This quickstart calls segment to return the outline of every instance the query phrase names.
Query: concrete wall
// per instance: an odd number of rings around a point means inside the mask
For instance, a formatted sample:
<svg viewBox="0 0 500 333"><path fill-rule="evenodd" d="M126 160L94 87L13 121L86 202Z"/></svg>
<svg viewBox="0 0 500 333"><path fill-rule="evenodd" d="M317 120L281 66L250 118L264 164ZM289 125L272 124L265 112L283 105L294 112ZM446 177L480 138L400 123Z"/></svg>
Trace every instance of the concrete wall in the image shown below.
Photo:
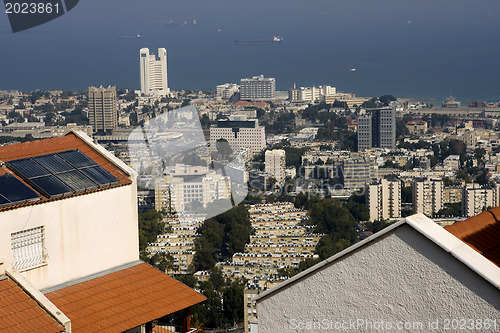
<svg viewBox="0 0 500 333"><path fill-rule="evenodd" d="M7 211L0 213L0 255L4 260L4 265L0 265L2 270L12 267L11 233L40 226L45 226L45 246L48 256L46 265L22 272L22 273L37 289L42 290L56 285L138 260L138 236L136 192L135 182L134 184L98 192Z"/></svg>
<svg viewBox="0 0 500 333"><path fill-rule="evenodd" d="M414 328L399 330L405 332L446 332L459 330L445 329L445 319L496 320L497 328L488 330L484 329L478 331L497 332L500 319L500 292L481 277L409 226L404 225L341 258L336 262L257 302L259 333L339 331L367 332L391 331L387 329L377 330L375 326L382 321L393 324L393 331L398 323L417 323ZM350 321L359 326L347 326L343 329L335 329L336 323L349 325ZM424 326L421 330L418 326L419 322ZM434 330L437 319L439 326ZM430 323L435 326L428 327Z"/></svg>

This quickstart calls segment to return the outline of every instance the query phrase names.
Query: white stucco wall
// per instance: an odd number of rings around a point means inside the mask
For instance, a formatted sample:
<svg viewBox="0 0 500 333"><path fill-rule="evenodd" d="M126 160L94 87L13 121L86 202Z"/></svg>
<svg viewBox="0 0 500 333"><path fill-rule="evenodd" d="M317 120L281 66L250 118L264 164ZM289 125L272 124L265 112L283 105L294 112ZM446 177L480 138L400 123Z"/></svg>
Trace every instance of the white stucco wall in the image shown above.
<svg viewBox="0 0 500 333"><path fill-rule="evenodd" d="M138 260L138 238L136 186L133 184L93 193L21 208L0 212L0 255L4 260L4 265L0 265L0 269L12 268L11 233L39 226L45 226L45 246L48 254L47 265L21 273L36 287L41 290L66 282Z"/></svg>
<svg viewBox="0 0 500 333"><path fill-rule="evenodd" d="M472 320L496 320L496 329L474 329L469 332L500 332L500 291L456 259L407 225L402 225L391 232L342 257L337 261L316 271L312 274L262 299L257 302L259 333L340 331L338 332L380 332L391 331L385 326L379 326L382 320L387 325L393 325L392 331L411 332L452 332L464 330L445 329L446 319L468 320L465 324L470 324ZM397 325L416 322L415 326L410 329L397 330ZM344 322L349 324L341 327ZM418 323L423 325L421 330Z"/></svg>

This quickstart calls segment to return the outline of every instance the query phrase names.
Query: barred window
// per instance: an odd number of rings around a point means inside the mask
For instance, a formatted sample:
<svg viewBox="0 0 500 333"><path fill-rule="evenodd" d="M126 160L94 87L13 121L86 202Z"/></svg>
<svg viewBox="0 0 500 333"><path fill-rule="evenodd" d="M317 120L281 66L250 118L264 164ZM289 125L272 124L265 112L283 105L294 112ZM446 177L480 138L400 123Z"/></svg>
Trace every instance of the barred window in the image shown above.
<svg viewBox="0 0 500 333"><path fill-rule="evenodd" d="M33 228L13 233L11 233L11 242L13 257L13 267L18 270L25 270L45 263L47 256L44 242L45 234L45 230L43 226Z"/></svg>

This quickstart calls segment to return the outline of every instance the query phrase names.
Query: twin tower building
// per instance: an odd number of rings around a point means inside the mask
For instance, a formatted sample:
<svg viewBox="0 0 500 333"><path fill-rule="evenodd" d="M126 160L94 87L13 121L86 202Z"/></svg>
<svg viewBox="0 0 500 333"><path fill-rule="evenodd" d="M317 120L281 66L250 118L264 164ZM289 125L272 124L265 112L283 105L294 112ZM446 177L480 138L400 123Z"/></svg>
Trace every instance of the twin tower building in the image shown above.
<svg viewBox="0 0 500 333"><path fill-rule="evenodd" d="M168 87L167 70L167 53L165 48L158 48L158 59L154 54L150 54L148 48L142 48L140 51L140 71L141 93L145 95L156 96L160 96L164 97L169 95L170 91Z"/></svg>

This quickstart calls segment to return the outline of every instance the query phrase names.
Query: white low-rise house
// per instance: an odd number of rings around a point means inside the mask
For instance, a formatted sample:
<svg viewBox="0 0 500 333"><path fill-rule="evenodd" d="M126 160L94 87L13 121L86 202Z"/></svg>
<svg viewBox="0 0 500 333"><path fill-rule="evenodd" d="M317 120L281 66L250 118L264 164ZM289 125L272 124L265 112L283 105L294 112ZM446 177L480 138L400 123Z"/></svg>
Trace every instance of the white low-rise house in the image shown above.
<svg viewBox="0 0 500 333"><path fill-rule="evenodd" d="M92 139L81 132L71 132L62 137L4 146L0 147L0 268L0 299L8 299L8 302L0 302L0 332L122 332L127 330L152 332L154 320L180 310L188 310L190 306L203 301L204 297L147 264L139 260L137 197L136 173L104 148L93 143ZM176 301L171 291L179 287L179 297L189 301Z"/></svg>
<svg viewBox="0 0 500 333"><path fill-rule="evenodd" d="M422 214L413 215L354 245L256 297L259 333L340 331L371 332L397 330L407 332L441 332L456 331L459 325L481 325L480 332L498 332L500 323L500 272L498 251L500 228L500 207L477 216L480 221L462 222L447 231Z"/></svg>

